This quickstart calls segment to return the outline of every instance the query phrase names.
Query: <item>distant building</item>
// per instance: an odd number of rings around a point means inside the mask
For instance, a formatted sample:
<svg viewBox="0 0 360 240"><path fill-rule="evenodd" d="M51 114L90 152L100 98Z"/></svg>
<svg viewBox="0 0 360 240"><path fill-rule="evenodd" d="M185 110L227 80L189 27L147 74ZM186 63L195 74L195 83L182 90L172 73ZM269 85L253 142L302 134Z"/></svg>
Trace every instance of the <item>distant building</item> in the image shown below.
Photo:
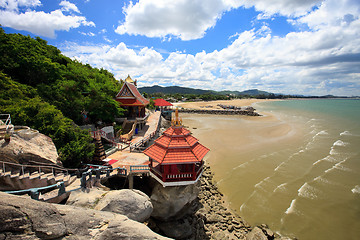
<svg viewBox="0 0 360 240"><path fill-rule="evenodd" d="M165 187L172 186L179 186L193 184L197 182L201 176L203 172L204 163L203 159L208 152L209 149L200 144L196 138L191 135L190 131L183 127L179 118L177 108L175 115L176 119L173 121L172 126L165 131L162 136L157 139L154 144L146 149L143 153L149 156L150 175Z"/></svg>

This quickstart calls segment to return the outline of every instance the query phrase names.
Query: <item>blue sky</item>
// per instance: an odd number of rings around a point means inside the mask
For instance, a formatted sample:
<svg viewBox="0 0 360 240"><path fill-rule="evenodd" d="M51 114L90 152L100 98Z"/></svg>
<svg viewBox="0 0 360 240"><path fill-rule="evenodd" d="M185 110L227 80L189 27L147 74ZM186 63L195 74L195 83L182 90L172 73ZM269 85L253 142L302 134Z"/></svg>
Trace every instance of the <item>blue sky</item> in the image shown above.
<svg viewBox="0 0 360 240"><path fill-rule="evenodd" d="M360 2L356 0L251 0L145 0L135 1L99 0L0 0L0 22L6 33L20 33L32 36L40 36L59 49L67 56L99 68L105 68L114 74L117 79L125 78L128 74L137 79L141 87L154 85L169 86L174 85L188 87L217 90L236 90L241 91L255 88L276 93L314 95L323 95L327 94L351 96L360 94Z"/></svg>

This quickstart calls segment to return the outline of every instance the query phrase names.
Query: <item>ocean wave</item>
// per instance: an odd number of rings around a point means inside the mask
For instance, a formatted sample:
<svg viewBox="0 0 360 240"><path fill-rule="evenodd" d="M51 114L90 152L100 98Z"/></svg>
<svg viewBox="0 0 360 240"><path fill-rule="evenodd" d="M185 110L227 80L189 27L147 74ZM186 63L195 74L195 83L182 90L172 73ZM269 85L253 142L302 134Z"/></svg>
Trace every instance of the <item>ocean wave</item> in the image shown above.
<svg viewBox="0 0 360 240"><path fill-rule="evenodd" d="M270 178L271 177L266 177L266 178L262 180L258 183L254 185L255 188L259 188L263 189L261 186L261 184L269 180Z"/></svg>
<svg viewBox="0 0 360 240"><path fill-rule="evenodd" d="M249 163L250 162L246 162L244 163L243 163L233 168L233 170L235 170L239 168L245 168Z"/></svg>
<svg viewBox="0 0 360 240"><path fill-rule="evenodd" d="M296 199L293 199L290 204L289 208L287 208L287 211L286 209L285 214L288 214L295 213L296 209L295 211L295 207Z"/></svg>
<svg viewBox="0 0 360 240"><path fill-rule="evenodd" d="M348 131L344 131L340 133L340 136L353 136L353 134L352 134Z"/></svg>
<svg viewBox="0 0 360 240"><path fill-rule="evenodd" d="M333 146L345 146L349 144L349 143L341 141L342 140L336 140L338 141L334 142Z"/></svg>
<svg viewBox="0 0 360 240"><path fill-rule="evenodd" d="M283 162L279 164L274 170L274 171L278 171L280 169L278 168L282 168L280 167L286 163L287 162Z"/></svg>
<svg viewBox="0 0 360 240"><path fill-rule="evenodd" d="M276 192L283 192L287 189L286 188L285 186L288 184L286 183L284 183L279 185L273 190L274 194Z"/></svg>
<svg viewBox="0 0 360 240"><path fill-rule="evenodd" d="M306 182L298 189L298 196L310 199L316 199L317 197L317 192L318 192L315 188L311 186Z"/></svg>
<svg viewBox="0 0 360 240"><path fill-rule="evenodd" d="M336 169L343 171L350 172L354 171L352 170L351 169L344 166L341 164L345 163L348 158L345 158L345 159L335 164L335 165L328 169L323 172L327 173L335 169Z"/></svg>
<svg viewBox="0 0 360 240"><path fill-rule="evenodd" d="M326 179L321 176L317 176L319 177L316 177L312 180L315 181L316 181L328 184L334 184L334 183Z"/></svg>
<svg viewBox="0 0 360 240"><path fill-rule="evenodd" d="M360 194L360 186L358 185L356 185L351 191L355 194Z"/></svg>
<svg viewBox="0 0 360 240"><path fill-rule="evenodd" d="M328 135L328 132L324 130L321 131L314 135L316 136L312 137L314 138L320 135Z"/></svg>

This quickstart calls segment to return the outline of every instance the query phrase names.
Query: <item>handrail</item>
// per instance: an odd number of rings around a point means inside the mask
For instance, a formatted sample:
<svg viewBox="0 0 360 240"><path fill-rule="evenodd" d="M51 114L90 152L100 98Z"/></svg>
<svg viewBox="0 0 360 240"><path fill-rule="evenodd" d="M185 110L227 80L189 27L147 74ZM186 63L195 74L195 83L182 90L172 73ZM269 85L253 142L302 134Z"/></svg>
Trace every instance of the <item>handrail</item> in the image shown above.
<svg viewBox="0 0 360 240"><path fill-rule="evenodd" d="M14 163L3 161L0 160L1 164L2 162L4 167L4 164L16 166L30 168L50 168L64 171L68 172L68 170L75 170L73 169L68 169L60 167L55 166L51 166L35 165L21 165L23 164Z"/></svg>
<svg viewBox="0 0 360 240"><path fill-rule="evenodd" d="M141 146L146 142L154 137L155 137L159 130L161 123L161 116L160 114L159 118L155 131L154 131L151 133L147 135L140 140L135 143L132 143L130 146L130 151L137 148L137 147Z"/></svg>
<svg viewBox="0 0 360 240"><path fill-rule="evenodd" d="M0 116L7 116L6 120L4 119L0 119L1 120L5 120L4 124L6 127L6 132L11 124L11 118L10 114L0 114Z"/></svg>
<svg viewBox="0 0 360 240"><path fill-rule="evenodd" d="M131 165L130 168L130 172L141 171L149 171L149 169L150 169L148 165Z"/></svg>
<svg viewBox="0 0 360 240"><path fill-rule="evenodd" d="M59 187L64 184L66 183L62 182L58 182L58 183L51 185L43 187L35 188L26 189L13 191L5 191L5 193L14 194L20 194L30 192L36 192L38 191L50 189L55 187Z"/></svg>

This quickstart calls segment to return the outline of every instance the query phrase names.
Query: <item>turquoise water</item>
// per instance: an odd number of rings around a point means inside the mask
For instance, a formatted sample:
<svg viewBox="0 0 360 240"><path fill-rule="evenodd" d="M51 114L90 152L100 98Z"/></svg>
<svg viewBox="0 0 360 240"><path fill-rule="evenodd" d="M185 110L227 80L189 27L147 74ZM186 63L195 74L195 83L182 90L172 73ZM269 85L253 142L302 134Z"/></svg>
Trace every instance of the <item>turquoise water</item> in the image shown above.
<svg viewBox="0 0 360 240"><path fill-rule="evenodd" d="M269 152L262 160L258 159L258 165L264 164L268 161L278 162L277 166L273 170L264 172L264 179L255 184L255 189L252 194L240 207L242 214L252 220L270 222L270 225L281 233L290 236L295 236L301 239L360 239L360 100L340 99L320 99L316 100L297 100L273 102L258 104L258 109L270 112L286 123L293 124L297 131L303 132L302 138L294 144L287 145L279 152Z"/></svg>

